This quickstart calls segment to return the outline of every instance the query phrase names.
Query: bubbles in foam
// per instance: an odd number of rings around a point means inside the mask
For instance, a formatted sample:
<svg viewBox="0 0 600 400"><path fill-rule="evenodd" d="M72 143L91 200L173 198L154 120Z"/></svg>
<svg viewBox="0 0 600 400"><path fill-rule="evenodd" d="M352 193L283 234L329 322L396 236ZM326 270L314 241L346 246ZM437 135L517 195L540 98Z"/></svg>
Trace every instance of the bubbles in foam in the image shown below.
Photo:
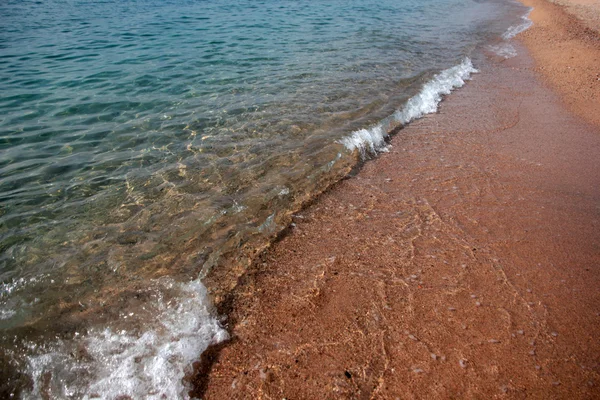
<svg viewBox="0 0 600 400"><path fill-rule="evenodd" d="M516 56L517 52L515 48L509 43L500 43L500 44L488 46L488 49L496 54L501 57L503 57L506 59L512 58Z"/></svg>
<svg viewBox="0 0 600 400"><path fill-rule="evenodd" d="M502 36L503 40L507 41L524 31L531 27L533 23L529 18L530 13L532 12L533 8L529 8L526 14L521 17L522 23L509 27L506 32ZM502 43L488 46L488 49L498 55L507 59L517 56L517 51L513 45L507 42Z"/></svg>
<svg viewBox="0 0 600 400"><path fill-rule="evenodd" d="M0 309L0 320L3 320L11 318L16 314L16 311L11 309Z"/></svg>
<svg viewBox="0 0 600 400"><path fill-rule="evenodd" d="M408 100L403 109L396 112L394 118L403 124L406 124L415 119L420 118L426 114L432 113L436 112L443 95L448 95L451 91L464 85L465 81L469 79L471 74L478 72L473 66L470 58L465 58L461 64L443 71L435 76L432 80L425 84L420 93Z"/></svg>
<svg viewBox="0 0 600 400"><path fill-rule="evenodd" d="M386 141L388 134L386 130L383 126L383 124L379 124L375 126L367 129L361 129L342 139L341 142L350 151L358 150L362 159L364 160L369 156L374 156L379 152L386 151L387 147Z"/></svg>
<svg viewBox="0 0 600 400"><path fill-rule="evenodd" d="M434 76L432 80L426 83L418 94L408 100L404 107L396 112L391 118L368 129L362 129L354 132L340 141L350 151L358 150L362 160L379 152L388 151L388 146L386 142L388 135L386 127L398 123L405 124L426 114L436 112L443 95L447 95L453 90L463 86L466 80L470 78L471 73L477 72L469 58L465 58L459 65L445 70Z"/></svg>
<svg viewBox="0 0 600 400"><path fill-rule="evenodd" d="M27 291L29 285L35 284L45 279L48 275L46 274L42 274L36 277L24 278L22 277L7 283L0 283L0 320L8 320L14 317L28 307L28 303L18 297L13 295L18 292L23 291Z"/></svg>
<svg viewBox="0 0 600 400"><path fill-rule="evenodd" d="M26 399L37 399L44 393L51 393L58 398L101 398L112 399L122 397L153 399L188 399L188 394L183 379L193 363L211 343L217 343L227 339L228 335L219 322L211 313L205 287L197 280L183 285L166 278L156 282L159 294L153 303L146 305L157 314L157 326L152 326L141 332L116 331L110 328L91 330L86 334L76 334L72 342L59 341L36 351L35 355L28 357L28 373L33 381L33 391L23 397ZM166 302L160 294L162 289L176 290L178 296ZM135 318L134 313L128 313L129 318Z"/></svg>
<svg viewBox="0 0 600 400"><path fill-rule="evenodd" d="M524 15L521 18L523 22L517 25L511 26L502 36L503 39L507 40L512 38L531 27L533 23L529 18L530 13L533 11L533 8L529 8L528 12Z"/></svg>

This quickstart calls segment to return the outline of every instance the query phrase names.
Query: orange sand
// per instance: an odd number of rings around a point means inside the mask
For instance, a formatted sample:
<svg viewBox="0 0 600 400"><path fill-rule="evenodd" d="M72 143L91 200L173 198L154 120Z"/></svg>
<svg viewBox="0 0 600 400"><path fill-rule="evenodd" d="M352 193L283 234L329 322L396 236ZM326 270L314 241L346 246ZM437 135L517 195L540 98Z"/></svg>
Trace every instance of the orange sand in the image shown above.
<svg viewBox="0 0 600 400"><path fill-rule="evenodd" d="M534 22L534 26L520 36L536 62L536 69L547 83L561 95L568 109L589 122L600 126L600 0L560 0L576 12L579 8L574 8L575 4L588 6L587 18L582 22L561 7L543 0L521 0L525 5L535 7L530 17ZM596 30L589 29L592 25Z"/></svg>
<svg viewBox="0 0 600 400"><path fill-rule="evenodd" d="M233 341L207 353L198 368L210 374L196 376L194 394L206 399L259 399L588 398L600 398L600 157L599 111L583 100L598 99L598 86L582 87L593 65L584 54L596 43L578 20L567 15L559 7L534 0L527 0L540 8L532 16L538 25L522 36L534 59L519 45L519 57L505 61L491 59L480 63L481 74L443 102L440 112L413 123L393 138L391 151L366 164L358 174L337 184L298 216L289 234L272 246L242 279L230 300L219 305L228 315ZM572 68L586 73L562 71L566 54ZM538 80L540 75L560 96ZM573 31L573 37L560 36Z"/></svg>

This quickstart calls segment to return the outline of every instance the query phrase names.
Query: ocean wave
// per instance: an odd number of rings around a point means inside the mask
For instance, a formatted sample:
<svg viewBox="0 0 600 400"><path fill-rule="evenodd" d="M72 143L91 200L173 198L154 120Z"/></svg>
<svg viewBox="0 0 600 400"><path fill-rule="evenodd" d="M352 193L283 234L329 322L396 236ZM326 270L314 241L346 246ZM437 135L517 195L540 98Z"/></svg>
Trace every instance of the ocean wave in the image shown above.
<svg viewBox="0 0 600 400"><path fill-rule="evenodd" d="M533 24L529 17L534 8L528 8L528 10L521 18L522 22L516 25L510 26L505 33L501 36L504 41L500 43L492 45L487 46L488 49L497 55L506 59L512 58L516 56L517 52L514 46L510 43L508 41L513 38L520 33L530 28Z"/></svg>
<svg viewBox="0 0 600 400"><path fill-rule="evenodd" d="M474 67L470 59L466 57L460 64L448 69L444 70L436 75L422 87L419 93L408 100L402 109L398 110L388 119L372 127L355 131L339 141L350 151L358 151L363 160L380 152L388 150L387 142L389 127L399 124L404 125L427 114L436 112L439 104L444 95L450 94L452 90L462 87L466 80L470 79L471 74L478 72Z"/></svg>
<svg viewBox="0 0 600 400"><path fill-rule="evenodd" d="M34 343L30 346L34 354L27 357L27 372L33 382L33 390L22 397L26 399L38 399L48 392L59 398L75 398L84 399L101 398L188 399L188 389L182 379L190 371L191 365L210 344L218 343L228 338L228 334L211 311L206 288L198 280L183 284L167 279L154 281L153 300L143 306L156 316L157 326L145 327L142 332L112 329L108 327L99 330L93 329L84 334L76 333L74 339L67 342L61 341L39 348ZM124 312L123 318L135 319L134 312ZM177 294L167 300L164 294L169 292Z"/></svg>
<svg viewBox="0 0 600 400"><path fill-rule="evenodd" d="M465 58L461 64L445 70L438 74L430 81L425 84L420 93L408 100L405 106L394 114L394 118L399 122L406 124L427 114L436 112L439 104L443 96L450 94L452 90L462 87L466 80L470 79L471 74L477 72L469 58Z"/></svg>
<svg viewBox="0 0 600 400"><path fill-rule="evenodd" d="M533 25L533 21L529 17L534 8L529 8L526 14L521 17L522 23L509 27L508 29L502 36L503 39L507 40L512 38L531 27Z"/></svg>
<svg viewBox="0 0 600 400"><path fill-rule="evenodd" d="M359 153L362 159L366 159L370 155L374 155L378 152L382 152L387 150L387 145L386 140L388 137L387 129L384 128L383 123L377 125L370 128L357 130L339 141L350 151L358 150Z"/></svg>

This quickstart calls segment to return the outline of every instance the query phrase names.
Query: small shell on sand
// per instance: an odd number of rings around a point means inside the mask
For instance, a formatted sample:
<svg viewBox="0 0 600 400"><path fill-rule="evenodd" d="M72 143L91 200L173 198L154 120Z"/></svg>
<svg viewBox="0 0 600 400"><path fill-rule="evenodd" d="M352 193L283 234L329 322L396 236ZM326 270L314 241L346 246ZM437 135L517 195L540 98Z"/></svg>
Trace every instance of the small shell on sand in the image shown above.
<svg viewBox="0 0 600 400"><path fill-rule="evenodd" d="M462 368L466 368L467 366L467 360L463 359L460 359L459 362L460 367Z"/></svg>

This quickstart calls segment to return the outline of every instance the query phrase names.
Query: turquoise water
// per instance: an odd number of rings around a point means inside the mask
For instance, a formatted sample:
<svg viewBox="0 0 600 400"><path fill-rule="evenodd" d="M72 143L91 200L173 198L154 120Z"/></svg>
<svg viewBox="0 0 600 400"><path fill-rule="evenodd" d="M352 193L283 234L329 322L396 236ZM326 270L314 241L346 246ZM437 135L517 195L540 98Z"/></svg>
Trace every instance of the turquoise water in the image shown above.
<svg viewBox="0 0 600 400"><path fill-rule="evenodd" d="M226 292L256 251L288 224L291 211L341 177L363 157L374 155L383 145L349 145L347 139L395 114L439 72L462 64L518 21L522 8L504 0L254 1L110 1L6 1L0 3L0 302L0 326L4 345L3 364L16 372L7 379L8 391L20 386L33 397L47 389L35 380L45 372L55 371L49 386L62 388L63 398L79 398L100 380L92 360L85 366L86 377L64 377L56 366L60 357L43 362L35 356L64 353L76 337L99 338L90 332L126 332L119 336L137 338L155 328L167 298L178 304L191 297L189 282L217 273L207 289L216 293ZM197 329L216 323L206 334L206 342L222 333L209 308ZM151 376L141 385L142 390L153 385ZM175 382L172 393L185 397ZM208 304L201 295L196 308ZM193 351L189 364L204 348Z"/></svg>

